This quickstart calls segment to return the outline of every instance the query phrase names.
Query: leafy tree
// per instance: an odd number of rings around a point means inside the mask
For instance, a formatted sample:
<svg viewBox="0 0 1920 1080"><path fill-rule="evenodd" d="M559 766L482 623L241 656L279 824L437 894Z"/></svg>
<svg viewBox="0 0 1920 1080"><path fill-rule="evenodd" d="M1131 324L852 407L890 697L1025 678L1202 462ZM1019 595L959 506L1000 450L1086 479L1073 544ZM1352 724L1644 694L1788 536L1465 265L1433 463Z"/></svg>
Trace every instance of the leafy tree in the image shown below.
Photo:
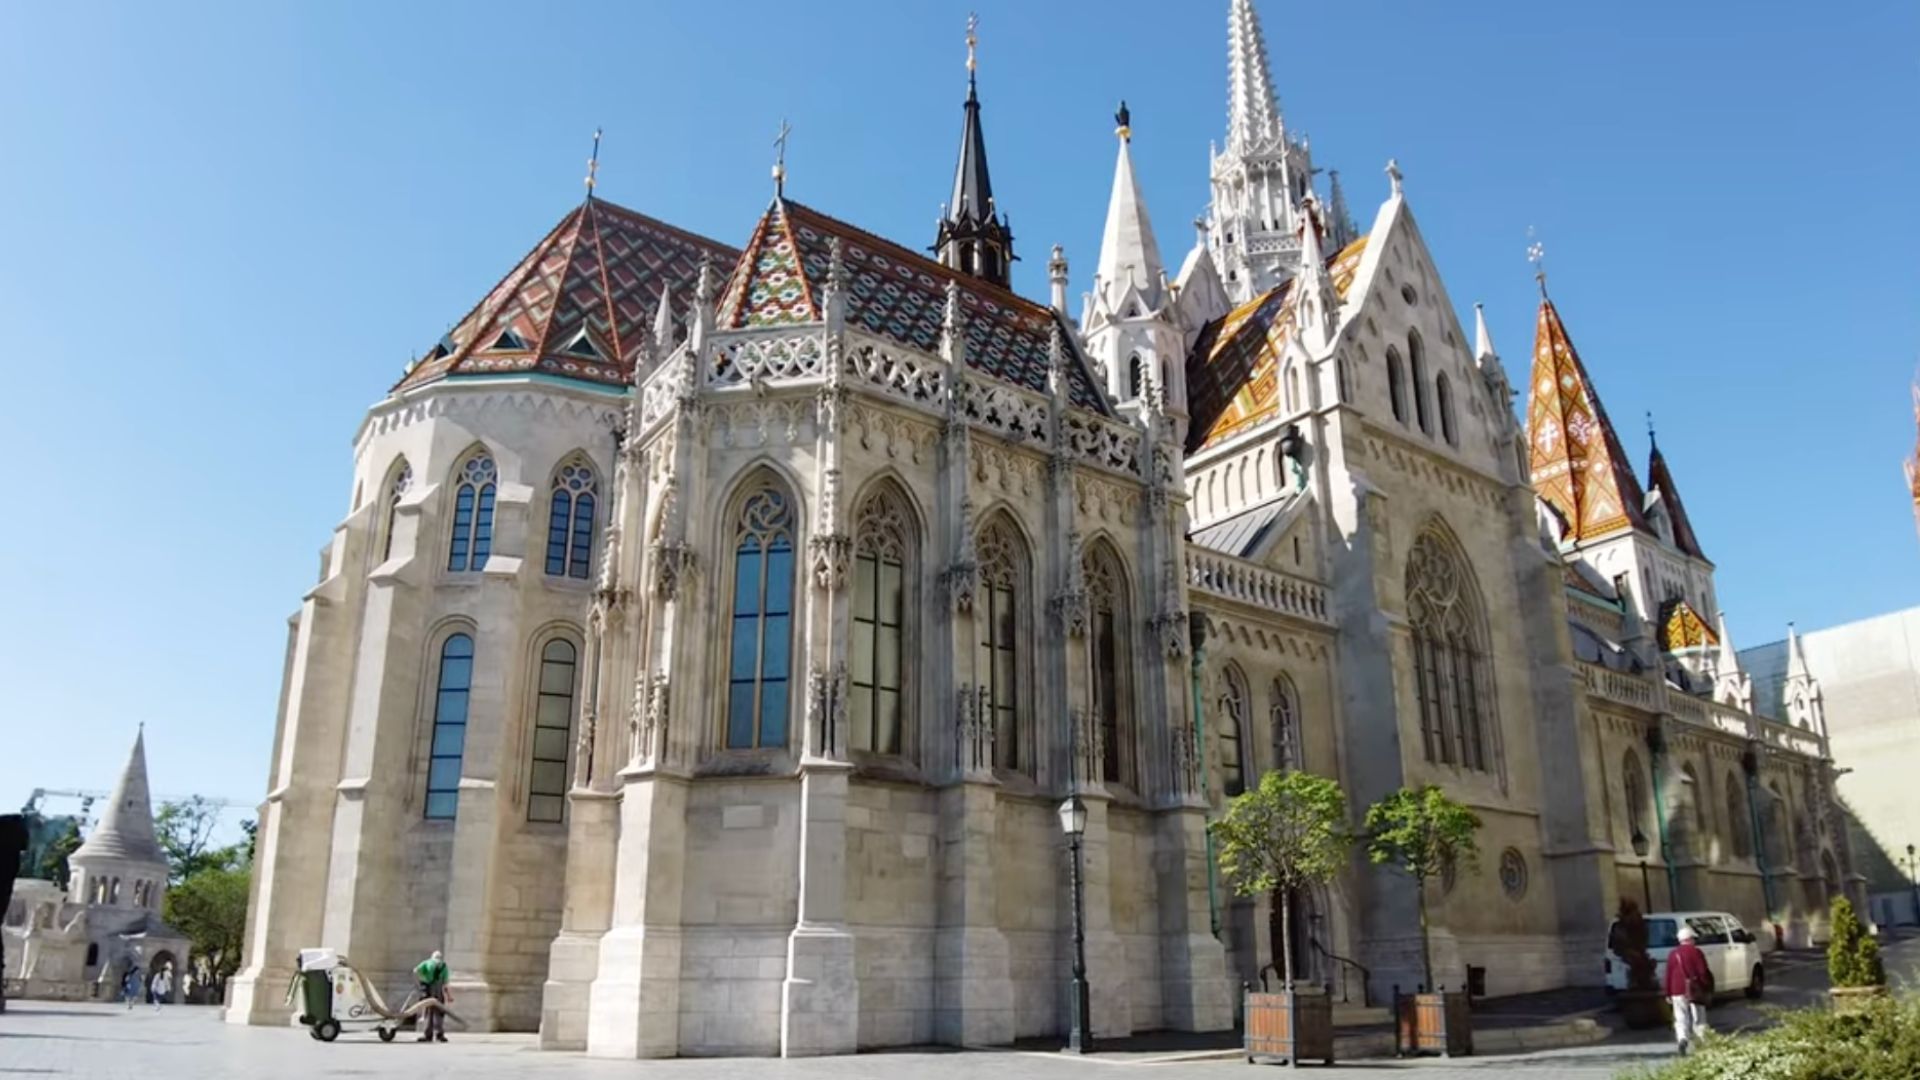
<svg viewBox="0 0 1920 1080"><path fill-rule="evenodd" d="M1469 870L1476 864L1478 852L1475 835L1482 822L1473 812L1448 797L1437 785L1429 784L1416 788L1401 788L1369 807L1365 819L1370 859L1376 864L1392 864L1415 880L1425 987L1434 988L1425 886L1428 879L1441 873L1449 864Z"/></svg>
<svg viewBox="0 0 1920 1080"><path fill-rule="evenodd" d="M26 876L50 881L62 889L66 888L70 879L69 856L81 845L82 837L77 820L66 817L63 827L46 838L37 851L31 853L32 862L22 868Z"/></svg>
<svg viewBox="0 0 1920 1080"><path fill-rule="evenodd" d="M1326 882L1336 877L1345 863L1350 843L1345 797L1336 781L1302 771L1269 771L1256 787L1231 800L1224 815L1210 826L1218 841L1221 869L1239 895L1252 897L1268 892L1281 916L1281 949L1284 986L1293 987L1293 966L1289 896L1295 890Z"/></svg>
<svg viewBox="0 0 1920 1080"><path fill-rule="evenodd" d="M162 803L154 821L156 836L168 859L171 885L178 885L202 869L223 864L230 856L230 850L211 848L212 836L219 823L218 808L201 795L183 801Z"/></svg>
<svg viewBox="0 0 1920 1080"><path fill-rule="evenodd" d="M1885 985L1886 978L1878 943L1868 932L1849 901L1844 897L1836 897L1832 903L1831 914L1832 929L1828 951L1828 963L1831 986L1843 988L1859 988Z"/></svg>
<svg viewBox="0 0 1920 1080"><path fill-rule="evenodd" d="M164 920L191 939L196 973L205 984L219 989L237 969L241 960L250 884L250 870L239 861L240 845L218 850L227 857L223 864L205 866L167 890L163 908Z"/></svg>

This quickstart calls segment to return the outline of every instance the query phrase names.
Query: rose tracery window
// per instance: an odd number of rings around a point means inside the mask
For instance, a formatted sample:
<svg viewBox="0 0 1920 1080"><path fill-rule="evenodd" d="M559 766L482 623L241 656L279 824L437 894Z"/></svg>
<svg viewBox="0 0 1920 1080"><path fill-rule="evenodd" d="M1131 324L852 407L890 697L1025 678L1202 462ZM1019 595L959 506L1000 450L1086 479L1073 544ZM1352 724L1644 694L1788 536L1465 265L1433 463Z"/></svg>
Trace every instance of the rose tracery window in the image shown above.
<svg viewBox="0 0 1920 1080"><path fill-rule="evenodd" d="M850 714L852 749L883 754L901 754L904 709L905 616L909 586L908 568L913 532L908 514L900 498L890 490L880 490L864 500L856 518L852 625L853 629Z"/></svg>
<svg viewBox="0 0 1920 1080"><path fill-rule="evenodd" d="M1484 621L1476 590L1458 552L1438 535L1427 531L1416 540L1409 555L1406 576L1407 609L1412 631L1414 672L1425 757L1430 761L1485 771L1490 769L1488 747L1488 696L1491 687L1483 638Z"/></svg>
<svg viewBox="0 0 1920 1080"><path fill-rule="evenodd" d="M596 508L596 479L591 466L582 461L575 460L563 465L553 479L545 574L585 580L589 576L590 560Z"/></svg>
<svg viewBox="0 0 1920 1080"><path fill-rule="evenodd" d="M487 453L479 452L468 458L458 474L455 498L455 511L448 569L452 571L484 570L490 554L497 480L498 476L494 461Z"/></svg>
<svg viewBox="0 0 1920 1080"><path fill-rule="evenodd" d="M1026 547L1009 523L997 519L981 531L976 546L980 569L980 585L974 617L985 620L978 637L977 677L983 705L992 725L994 762L1000 769L1019 770L1025 767L1018 702L1021 656L1018 630L1026 597Z"/></svg>
<svg viewBox="0 0 1920 1080"><path fill-rule="evenodd" d="M788 499L779 491L764 487L745 499L735 520L728 693L725 745L730 749L784 746L787 741L792 623L793 563L793 519Z"/></svg>

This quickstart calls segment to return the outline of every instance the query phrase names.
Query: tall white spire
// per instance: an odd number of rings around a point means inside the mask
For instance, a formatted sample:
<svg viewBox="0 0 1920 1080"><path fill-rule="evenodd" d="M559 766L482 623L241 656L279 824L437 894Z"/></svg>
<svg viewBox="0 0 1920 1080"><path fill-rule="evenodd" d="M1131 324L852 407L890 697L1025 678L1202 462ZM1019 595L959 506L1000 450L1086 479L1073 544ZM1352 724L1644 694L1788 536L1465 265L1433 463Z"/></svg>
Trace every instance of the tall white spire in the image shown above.
<svg viewBox="0 0 1920 1080"><path fill-rule="evenodd" d="M1807 660L1803 643L1793 624L1789 622L1787 676L1782 690L1787 720L1794 725L1818 734L1824 739L1826 735L1823 694L1819 682L1813 675Z"/></svg>
<svg viewBox="0 0 1920 1080"><path fill-rule="evenodd" d="M1477 360L1492 356L1497 356L1485 319L1483 305L1475 302L1475 332L1476 336L1474 356Z"/></svg>
<svg viewBox="0 0 1920 1080"><path fill-rule="evenodd" d="M1719 612L1717 626L1719 645L1715 668L1715 700L1751 712L1753 707L1751 678L1742 670L1730 635L1724 610Z"/></svg>
<svg viewBox="0 0 1920 1080"><path fill-rule="evenodd" d="M98 823L70 859L83 865L92 860L110 860L165 865L166 859L155 834L144 750L144 729L136 737L128 760L113 790L112 796Z"/></svg>
<svg viewBox="0 0 1920 1080"><path fill-rule="evenodd" d="M1265 42L1252 0L1231 0L1229 19L1229 117L1228 150L1245 150L1276 139L1283 133L1283 124L1272 79Z"/></svg>
<svg viewBox="0 0 1920 1080"><path fill-rule="evenodd" d="M1129 287L1139 290L1150 309L1160 306L1164 268L1145 204L1138 191L1130 154L1130 114L1123 101L1116 116L1119 147L1094 286L1108 302L1117 304Z"/></svg>

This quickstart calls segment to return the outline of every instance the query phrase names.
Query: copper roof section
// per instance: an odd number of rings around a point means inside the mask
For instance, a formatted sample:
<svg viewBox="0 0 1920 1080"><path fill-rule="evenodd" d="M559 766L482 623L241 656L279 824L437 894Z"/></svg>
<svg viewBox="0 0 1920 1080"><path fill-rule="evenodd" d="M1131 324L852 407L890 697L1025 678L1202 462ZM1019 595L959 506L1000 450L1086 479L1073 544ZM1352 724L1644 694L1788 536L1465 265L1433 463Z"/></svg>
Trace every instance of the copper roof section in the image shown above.
<svg viewBox="0 0 1920 1080"><path fill-rule="evenodd" d="M1277 416L1282 408L1278 360L1294 327L1295 305L1290 303L1293 281L1288 280L1204 327L1187 361L1188 408L1191 419L1187 448L1190 452L1221 441ZM1329 259L1328 272L1337 295L1344 300L1356 276L1368 240L1363 236Z"/></svg>
<svg viewBox="0 0 1920 1080"><path fill-rule="evenodd" d="M1074 343L1073 335L1051 309L793 201L777 198L762 218L727 287L716 323L730 329L802 324L821 320L834 239L838 238L848 286L846 325L927 353L940 352L948 282L957 283L966 329L965 355L969 368L1037 393L1047 394L1050 346L1054 326L1060 325L1064 345L1074 358L1069 364L1068 397L1071 405L1105 414L1111 410Z"/></svg>
<svg viewBox="0 0 1920 1080"><path fill-rule="evenodd" d="M446 377L538 372L599 384L624 385L631 377L634 359L647 337L662 291L689 296L705 259L723 269L739 259L737 250L595 197L574 208L393 389L405 390Z"/></svg>
<svg viewBox="0 0 1920 1080"><path fill-rule="evenodd" d="M1586 541L1631 528L1646 528L1642 512L1644 497L1607 415L1551 300L1543 297L1539 311L1528 405L1529 471L1532 485L1565 524L1565 540Z"/></svg>

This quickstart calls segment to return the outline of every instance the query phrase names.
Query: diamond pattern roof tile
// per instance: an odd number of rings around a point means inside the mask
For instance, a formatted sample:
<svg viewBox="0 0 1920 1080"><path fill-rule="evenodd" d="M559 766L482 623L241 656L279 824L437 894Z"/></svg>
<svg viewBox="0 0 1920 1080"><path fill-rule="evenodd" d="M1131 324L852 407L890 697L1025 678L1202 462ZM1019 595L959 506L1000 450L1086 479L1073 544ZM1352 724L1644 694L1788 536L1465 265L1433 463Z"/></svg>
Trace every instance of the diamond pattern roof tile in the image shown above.
<svg viewBox="0 0 1920 1080"><path fill-rule="evenodd" d="M405 390L447 377L536 371L601 384L621 385L627 382L662 291L689 294L705 259L725 268L738 261L738 251L596 197L575 208L430 352L393 389ZM595 356L575 345L583 326ZM509 334L503 348L493 347Z"/></svg>
<svg viewBox="0 0 1920 1080"><path fill-rule="evenodd" d="M1645 529L1643 492L1625 457L1616 433L1552 302L1543 297L1538 318L1528 406L1529 470L1532 485L1565 523L1565 540L1579 542L1630 529Z"/></svg>

